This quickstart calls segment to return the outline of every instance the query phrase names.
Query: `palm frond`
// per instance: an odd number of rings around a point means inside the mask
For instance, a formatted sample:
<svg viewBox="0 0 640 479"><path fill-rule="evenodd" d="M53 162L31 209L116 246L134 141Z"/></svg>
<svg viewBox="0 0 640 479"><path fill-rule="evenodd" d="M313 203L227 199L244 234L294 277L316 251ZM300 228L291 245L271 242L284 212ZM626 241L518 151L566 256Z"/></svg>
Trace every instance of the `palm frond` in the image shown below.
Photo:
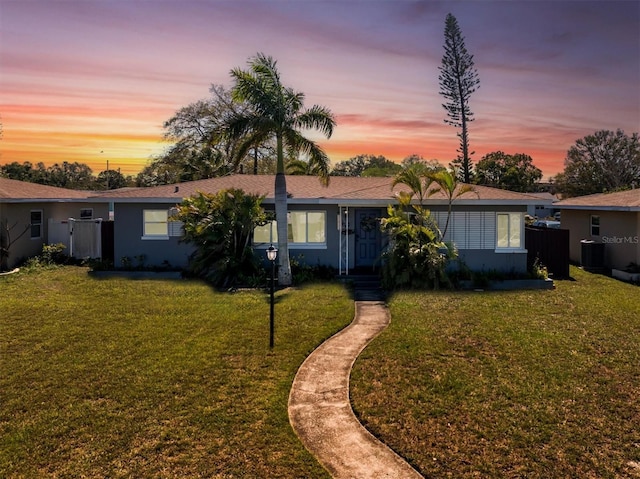
<svg viewBox="0 0 640 479"><path fill-rule="evenodd" d="M321 132L328 138L330 138L337 123L332 113L329 109L318 105L314 105L296 117L296 126L300 128L317 130Z"/></svg>

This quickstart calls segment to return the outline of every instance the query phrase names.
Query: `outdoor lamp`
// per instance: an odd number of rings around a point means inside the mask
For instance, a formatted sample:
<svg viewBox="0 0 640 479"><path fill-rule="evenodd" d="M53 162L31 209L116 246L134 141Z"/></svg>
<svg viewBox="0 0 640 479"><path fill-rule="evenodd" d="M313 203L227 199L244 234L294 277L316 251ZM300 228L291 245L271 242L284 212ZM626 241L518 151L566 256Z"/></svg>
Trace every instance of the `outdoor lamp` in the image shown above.
<svg viewBox="0 0 640 479"><path fill-rule="evenodd" d="M272 268L271 269L270 297L270 336L269 347L272 349L274 346L274 294L275 272L275 261L277 257L277 249L272 244L266 251L267 258L271 263Z"/></svg>

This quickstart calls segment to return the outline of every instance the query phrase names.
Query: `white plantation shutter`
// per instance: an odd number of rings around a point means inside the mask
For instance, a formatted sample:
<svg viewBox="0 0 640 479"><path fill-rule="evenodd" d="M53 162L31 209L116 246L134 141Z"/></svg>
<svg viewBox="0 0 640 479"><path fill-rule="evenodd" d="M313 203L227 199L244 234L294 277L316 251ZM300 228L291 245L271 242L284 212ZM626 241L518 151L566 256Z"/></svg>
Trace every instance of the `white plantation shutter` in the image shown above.
<svg viewBox="0 0 640 479"><path fill-rule="evenodd" d="M452 212L449 224L449 228L451 231L453 242L457 245L459 249L468 249L467 242L468 237L467 226L467 212L456 212Z"/></svg>
<svg viewBox="0 0 640 479"><path fill-rule="evenodd" d="M493 212L473 211L453 211L449 223L448 229L443 241L453 241L459 249L495 249L496 224L495 213ZM436 220L441 231L444 229L447 218L447 211L439 211L437 212L432 212L432 217Z"/></svg>
<svg viewBox="0 0 640 479"><path fill-rule="evenodd" d="M496 218L495 213L491 212L485 212L484 215L483 244L484 243L483 249L495 249L496 239Z"/></svg>

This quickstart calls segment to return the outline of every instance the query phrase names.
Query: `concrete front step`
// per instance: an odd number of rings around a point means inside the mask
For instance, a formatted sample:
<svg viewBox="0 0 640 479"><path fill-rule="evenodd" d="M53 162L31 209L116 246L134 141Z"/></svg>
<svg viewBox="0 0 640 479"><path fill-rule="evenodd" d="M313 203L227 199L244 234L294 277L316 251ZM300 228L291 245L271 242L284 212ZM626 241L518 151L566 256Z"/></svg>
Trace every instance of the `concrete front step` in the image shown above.
<svg viewBox="0 0 640 479"><path fill-rule="evenodd" d="M352 283L354 292L354 297L356 301L385 301L386 297L384 289L382 288L380 279L378 276L366 275L351 275L347 276L341 276L338 278Z"/></svg>

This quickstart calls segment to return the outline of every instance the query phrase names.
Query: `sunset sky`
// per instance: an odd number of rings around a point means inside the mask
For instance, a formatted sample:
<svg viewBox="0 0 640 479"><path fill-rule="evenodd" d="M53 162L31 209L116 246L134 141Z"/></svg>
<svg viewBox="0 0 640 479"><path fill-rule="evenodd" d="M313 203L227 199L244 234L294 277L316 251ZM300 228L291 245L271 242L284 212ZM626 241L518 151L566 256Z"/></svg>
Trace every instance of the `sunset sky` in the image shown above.
<svg viewBox="0 0 640 479"><path fill-rule="evenodd" d="M547 177L562 170L567 150L576 140L601 129L622 129L629 135L640 130L640 1L532 1L278 0L0 0L0 121L4 130L0 145L0 163L81 161L90 165L96 174L108 166L135 175L153 156L163 152L162 125L178 108L208 96L211 83L231 86L229 69L246 66L247 59L259 51L276 58L283 83L306 94L306 107L318 103L333 110L338 126L329 141L314 135L334 163L364 153L383 155L397 162L414 153L446 164L457 155L457 129L445 124L437 71L443 54L444 19L449 12L457 18L482 83L469 102L476 118L468 130L475 163L488 152L527 153Z"/></svg>

